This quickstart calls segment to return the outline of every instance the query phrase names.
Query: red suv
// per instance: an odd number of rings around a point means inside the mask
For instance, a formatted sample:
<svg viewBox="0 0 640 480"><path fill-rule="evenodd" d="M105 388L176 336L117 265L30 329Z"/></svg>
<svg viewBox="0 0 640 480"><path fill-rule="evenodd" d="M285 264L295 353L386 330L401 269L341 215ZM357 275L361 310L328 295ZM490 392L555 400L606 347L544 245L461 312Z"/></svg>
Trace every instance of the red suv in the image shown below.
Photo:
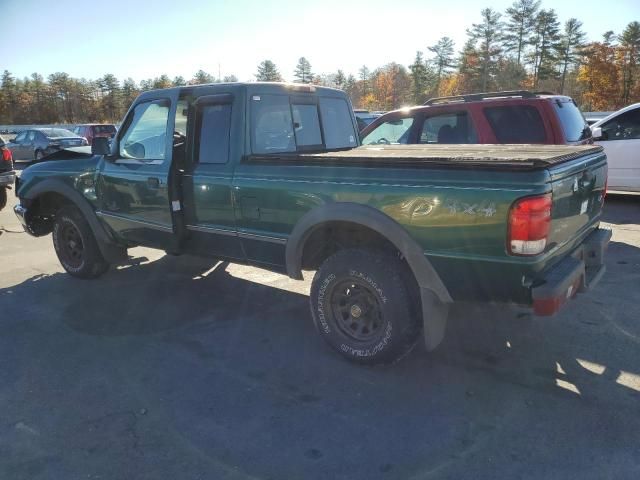
<svg viewBox="0 0 640 480"><path fill-rule="evenodd" d="M475 94L431 99L421 106L392 111L375 120L361 132L362 144L467 144L593 144L589 127L581 111L570 97L551 94L522 91L506 91L502 92Z"/></svg>
<svg viewBox="0 0 640 480"><path fill-rule="evenodd" d="M115 125L111 124L87 124L83 125L77 125L73 130L73 132L80 136L85 137L89 145L92 145L93 138L100 137L104 137L110 139L114 137L117 131Z"/></svg>

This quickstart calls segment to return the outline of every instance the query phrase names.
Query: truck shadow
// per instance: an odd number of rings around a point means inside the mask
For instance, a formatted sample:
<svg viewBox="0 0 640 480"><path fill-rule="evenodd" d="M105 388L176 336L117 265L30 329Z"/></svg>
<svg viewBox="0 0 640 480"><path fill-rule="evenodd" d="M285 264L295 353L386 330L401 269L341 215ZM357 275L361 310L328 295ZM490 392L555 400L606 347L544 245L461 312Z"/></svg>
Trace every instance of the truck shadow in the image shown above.
<svg viewBox="0 0 640 480"><path fill-rule="evenodd" d="M630 195L608 194L605 201L602 220L609 223L618 225L631 224L636 225L640 223L640 195Z"/></svg>
<svg viewBox="0 0 640 480"><path fill-rule="evenodd" d="M268 273L245 279L237 269L224 263L209 264L166 256L153 262L134 264L109 273L97 281L79 281L64 274L38 275L12 287L0 289L4 341L22 345L19 355L13 358L17 371L25 370L30 358L42 358L43 347L50 365L31 371L30 382L50 382L57 365L72 360L81 379L84 362L104 364L109 388L130 395L156 415L157 427L169 436L162 441L189 456L196 450L216 461L207 466L240 465L246 474L278 478L306 472L306 478L333 478L341 471L357 472L349 478L381 478L392 469L395 477L420 476L437 468L449 469L468 460L468 453L492 442L530 432L521 446L516 440L507 454L527 458L529 441L543 442L546 437L535 429L542 425L565 437L557 455L574 456L601 422L611 427L596 443L604 448L611 439L633 446L637 418L621 420L611 412L633 411L640 397L640 340L633 291L639 280L637 270L615 262L624 256L640 262L639 248L620 243L611 244L608 274L593 292L574 301L557 317L540 319L512 307L463 304L452 307L446 340L437 351L427 354L419 344L409 356L392 366L369 368L348 364L322 343L313 330L305 289L284 277ZM346 454L341 444L364 446ZM300 455L300 471L296 470L290 455ZM391 446L388 441L401 433L403 441ZM2 388L5 398L11 398L8 381ZM278 438L277 448L264 448ZM57 408L83 408L69 405Z"/></svg>

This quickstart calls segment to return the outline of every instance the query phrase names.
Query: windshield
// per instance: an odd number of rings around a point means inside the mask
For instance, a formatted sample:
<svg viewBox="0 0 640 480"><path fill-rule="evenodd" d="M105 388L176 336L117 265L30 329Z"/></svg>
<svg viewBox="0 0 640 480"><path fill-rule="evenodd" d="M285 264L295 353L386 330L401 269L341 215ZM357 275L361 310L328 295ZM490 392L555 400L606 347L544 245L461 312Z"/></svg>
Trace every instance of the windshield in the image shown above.
<svg viewBox="0 0 640 480"><path fill-rule="evenodd" d="M414 117L407 117L388 121L383 123L378 126L362 139L362 145L381 144L408 144L410 131L414 121Z"/></svg>

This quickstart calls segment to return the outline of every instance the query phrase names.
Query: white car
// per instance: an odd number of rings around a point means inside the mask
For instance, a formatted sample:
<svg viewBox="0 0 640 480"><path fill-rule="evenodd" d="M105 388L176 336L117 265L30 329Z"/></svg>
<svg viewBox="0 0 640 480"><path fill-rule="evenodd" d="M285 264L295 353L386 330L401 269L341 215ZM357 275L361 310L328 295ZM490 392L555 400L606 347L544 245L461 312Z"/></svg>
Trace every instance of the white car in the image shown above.
<svg viewBox="0 0 640 480"><path fill-rule="evenodd" d="M617 111L593 124L591 128L595 143L604 147L608 160L609 167L608 178L608 191L629 191L640 192L640 102Z"/></svg>

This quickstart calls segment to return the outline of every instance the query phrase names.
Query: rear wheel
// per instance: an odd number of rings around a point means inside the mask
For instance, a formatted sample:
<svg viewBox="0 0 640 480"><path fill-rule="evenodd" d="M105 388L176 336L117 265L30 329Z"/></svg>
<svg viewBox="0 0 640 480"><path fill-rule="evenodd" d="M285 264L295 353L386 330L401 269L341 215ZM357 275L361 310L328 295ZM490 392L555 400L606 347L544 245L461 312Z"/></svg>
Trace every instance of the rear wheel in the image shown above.
<svg viewBox="0 0 640 480"><path fill-rule="evenodd" d="M53 229L53 241L55 250L59 260L65 270L70 274L77 277L86 279L95 278L106 272L109 268L109 263L104 260L90 226L78 208L74 206L65 206L56 213Z"/></svg>
<svg viewBox="0 0 640 480"><path fill-rule="evenodd" d="M397 256L383 251L363 249L346 249L338 252L325 260L313 279L310 298L312 312L316 328L325 341L349 360L367 364L391 363L406 354L415 343L419 329L419 323L413 309L405 274L405 267Z"/></svg>
<svg viewBox="0 0 640 480"><path fill-rule="evenodd" d="M4 187L0 187L0 210L1 210L6 206L7 200L7 189Z"/></svg>

